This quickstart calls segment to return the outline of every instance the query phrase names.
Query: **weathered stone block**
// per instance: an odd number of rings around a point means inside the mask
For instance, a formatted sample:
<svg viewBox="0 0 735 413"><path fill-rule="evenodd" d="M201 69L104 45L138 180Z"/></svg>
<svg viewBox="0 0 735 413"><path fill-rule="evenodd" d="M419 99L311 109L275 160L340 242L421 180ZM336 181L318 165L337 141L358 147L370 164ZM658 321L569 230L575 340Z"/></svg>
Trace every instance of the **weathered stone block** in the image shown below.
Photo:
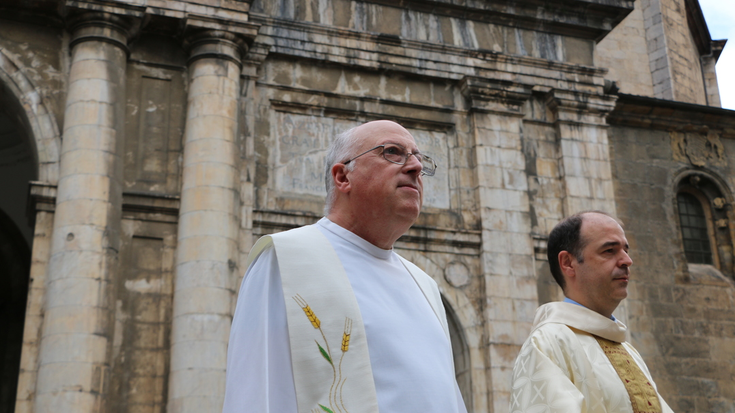
<svg viewBox="0 0 735 413"><path fill-rule="evenodd" d="M664 340L659 341L659 345L662 351L662 354L667 357L681 357L707 359L709 356L711 349L710 343L708 339L699 337L679 336L672 336L666 336Z"/></svg>
<svg viewBox="0 0 735 413"><path fill-rule="evenodd" d="M234 298L231 291L224 289L208 287L196 287L198 288L176 289L174 299L175 317L187 317L187 320L195 320L202 314L219 315L224 316L229 319L230 316L231 302Z"/></svg>

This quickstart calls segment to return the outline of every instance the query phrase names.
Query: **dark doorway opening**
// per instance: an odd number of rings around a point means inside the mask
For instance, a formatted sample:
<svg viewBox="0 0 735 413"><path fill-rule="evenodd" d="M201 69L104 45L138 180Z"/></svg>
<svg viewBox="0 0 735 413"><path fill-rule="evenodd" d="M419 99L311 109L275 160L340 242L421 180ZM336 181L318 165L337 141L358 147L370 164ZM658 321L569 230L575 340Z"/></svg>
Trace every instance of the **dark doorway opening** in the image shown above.
<svg viewBox="0 0 735 413"><path fill-rule="evenodd" d="M28 292L31 261L31 248L33 237L32 217L28 216L27 208L28 204L29 182L36 178L37 172L34 146L29 136L25 113L15 97L7 91L4 85L0 84L0 413L14 413L23 342L23 333Z"/></svg>

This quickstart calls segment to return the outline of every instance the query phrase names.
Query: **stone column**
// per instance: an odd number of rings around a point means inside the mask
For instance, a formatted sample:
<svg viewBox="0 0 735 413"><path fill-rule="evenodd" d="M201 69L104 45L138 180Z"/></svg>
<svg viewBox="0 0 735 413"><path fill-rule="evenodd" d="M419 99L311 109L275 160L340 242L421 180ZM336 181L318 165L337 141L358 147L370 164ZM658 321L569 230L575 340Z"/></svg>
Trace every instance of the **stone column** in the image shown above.
<svg viewBox="0 0 735 413"><path fill-rule="evenodd" d="M488 388L485 404L481 406L476 396L474 402L476 411L506 411L509 405L511 378L515 358L530 329L537 303L537 294L526 162L522 144L523 132L523 104L530 96L530 89L518 84L501 83L481 78L465 78L461 87L470 104L476 163L479 211L482 222L482 245L481 256L486 298L484 313L487 342L486 356L489 361Z"/></svg>
<svg viewBox="0 0 735 413"><path fill-rule="evenodd" d="M188 105L184 141L183 172L177 246L168 408L170 413L197 412L216 412L221 410L224 397L226 355L238 269L239 153L236 136L240 82L241 60L246 47L237 36L225 31L201 30L187 37L190 49Z"/></svg>
<svg viewBox="0 0 735 413"><path fill-rule="evenodd" d="M128 21L110 14L90 12L71 19L71 62L64 119L58 188L46 285L45 310L39 356L39 367L34 408L35 412L104 412L104 395L110 367L110 347L113 333L112 324L111 287L118 258L122 191L121 155L125 100L124 89L127 49Z"/></svg>

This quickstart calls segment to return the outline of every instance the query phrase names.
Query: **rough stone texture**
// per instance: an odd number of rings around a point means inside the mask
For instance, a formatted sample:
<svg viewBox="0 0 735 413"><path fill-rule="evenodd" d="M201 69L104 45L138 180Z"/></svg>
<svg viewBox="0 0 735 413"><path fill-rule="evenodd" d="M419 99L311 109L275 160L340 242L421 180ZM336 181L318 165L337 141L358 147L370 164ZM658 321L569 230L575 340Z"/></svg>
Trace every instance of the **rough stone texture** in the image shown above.
<svg viewBox="0 0 735 413"><path fill-rule="evenodd" d="M84 0L60 8L55 2L37 2L33 10L6 0L0 32L0 96L35 154L38 181L31 186L31 213L35 217L33 252L16 410L78 412L216 412L222 404L227 337L245 257L258 236L316 222L323 210L324 152L336 134L365 121L388 118L402 123L440 166L435 176L425 179L425 206L417 223L396 244L397 251L427 271L438 283L448 310L458 382L470 412L507 412L511 370L518 350L528 334L537 305L562 298L546 263L546 235L561 217L585 208L617 212L626 225L635 264L629 299L615 314L631 324L632 340L648 361L659 387L677 412L733 411L735 398L735 304L733 278L735 121L731 112L700 105L717 106L712 56L700 56L688 28L683 0L567 1L562 9L532 1L432 1L408 0L158 1L97 2ZM682 249L675 196L678 190L697 190L710 199L715 265L688 265ZM102 31L113 42L87 49L75 43L67 27L78 8L100 9L129 23L130 42L118 32ZM68 243L80 244L89 252L61 248ZM91 54L82 66L76 60L83 49ZM86 332L72 340L62 340L71 330ZM95 209L96 200L106 200L105 208ZM100 249L118 260L101 259ZM605 83L617 80L620 93Z"/></svg>
<svg viewBox="0 0 735 413"><path fill-rule="evenodd" d="M640 93L639 91L622 91L629 93L644 95L665 99L720 107L719 97L715 98L713 90L711 61L703 60L698 50L687 20L687 8L685 0L642 0L641 4L648 51L650 73L653 84L653 94ZM633 72L636 77L647 71L640 65ZM702 78L709 73L710 79L705 83ZM619 63L613 66L623 66Z"/></svg>
<svg viewBox="0 0 735 413"><path fill-rule="evenodd" d="M99 41L99 36L117 39L122 28L106 26L104 16L90 15L81 17L91 25L81 27L74 34L81 40L72 49L60 166L57 200L46 286L43 327L39 353L38 379L35 390L34 411L91 411L93 405L104 406L105 379L109 372L108 346L111 339L109 295L113 278L118 266L121 184L115 173L120 166L120 148L123 142L122 119L124 97L125 53L118 44Z"/></svg>
<svg viewBox="0 0 735 413"><path fill-rule="evenodd" d="M214 411L221 408L224 398L224 386L227 345L232 304L236 289L234 272L237 268L238 234L238 154L236 139L240 67L237 63L241 53L214 31L201 33L192 47L189 74L187 117L184 135L181 199L176 256L176 275L171 336L171 374L169 378L168 412ZM161 364L159 376L163 377L166 371Z"/></svg>
<svg viewBox="0 0 735 413"><path fill-rule="evenodd" d="M735 370L731 349L735 325L735 291L731 270L727 271L717 264L724 274L709 266L686 265L676 210L676 182L695 170L688 159L676 160L671 149L671 134L665 130L652 130L620 125L612 128L610 135L618 213L626 225L634 263L628 306L633 343L646 359L659 387L674 410L684 412L715 411L731 411L735 406L732 399ZM719 166L709 163L705 165L713 177L733 174L731 157L727 165ZM726 196L731 200L731 185Z"/></svg>
<svg viewBox="0 0 735 413"><path fill-rule="evenodd" d="M634 94L648 96L654 96L652 77L652 72L649 68L649 52L646 40L646 32L641 1L636 1L634 11L630 14L595 47L595 66L610 68L606 78L617 83L622 93Z"/></svg>

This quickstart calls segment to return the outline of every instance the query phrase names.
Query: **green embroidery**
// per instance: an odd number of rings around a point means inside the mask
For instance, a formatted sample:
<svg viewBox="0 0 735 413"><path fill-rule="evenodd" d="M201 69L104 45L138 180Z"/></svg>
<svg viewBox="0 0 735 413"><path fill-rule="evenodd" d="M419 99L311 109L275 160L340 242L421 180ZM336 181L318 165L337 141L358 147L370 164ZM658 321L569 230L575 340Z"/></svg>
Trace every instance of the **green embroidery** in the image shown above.
<svg viewBox="0 0 735 413"><path fill-rule="evenodd" d="M331 358L327 352L323 349L315 339L315 341L322 355L329 363L333 365Z"/></svg>
<svg viewBox="0 0 735 413"><path fill-rule="evenodd" d="M333 381L330 387L328 407L321 404L318 404L321 409L328 413L344 413L348 413L343 400L343 387L346 381L342 376L342 362L346 353L349 349L350 340L352 328L352 320L346 317L344 329L340 349L342 352L339 362L338 367L335 367L328 341L324 332L321 327L321 322L305 300L298 294L292 297L303 311L314 328L319 330L324 341L326 349L316 340L315 341L322 356L330 365L333 371ZM318 412L318 408L311 412Z"/></svg>

